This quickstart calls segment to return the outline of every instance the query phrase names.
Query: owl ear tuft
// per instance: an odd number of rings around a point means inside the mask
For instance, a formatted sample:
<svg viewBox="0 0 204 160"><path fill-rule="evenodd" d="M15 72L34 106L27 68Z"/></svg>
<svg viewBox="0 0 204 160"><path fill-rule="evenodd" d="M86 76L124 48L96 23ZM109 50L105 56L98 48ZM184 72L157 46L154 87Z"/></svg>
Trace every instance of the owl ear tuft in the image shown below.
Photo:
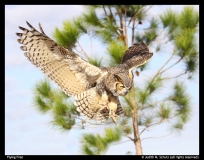
<svg viewBox="0 0 204 160"><path fill-rule="evenodd" d="M118 81L122 81L122 80L118 75L114 74L114 78Z"/></svg>

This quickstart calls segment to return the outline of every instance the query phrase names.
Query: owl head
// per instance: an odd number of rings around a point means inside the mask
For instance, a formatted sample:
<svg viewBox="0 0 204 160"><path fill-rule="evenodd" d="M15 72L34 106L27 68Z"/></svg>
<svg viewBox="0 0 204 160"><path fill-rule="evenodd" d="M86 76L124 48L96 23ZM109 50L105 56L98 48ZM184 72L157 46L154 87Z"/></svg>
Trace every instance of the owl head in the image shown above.
<svg viewBox="0 0 204 160"><path fill-rule="evenodd" d="M113 70L108 76L106 80L106 87L111 91L114 96L123 96L127 94L130 90L132 87L133 82L133 78L132 71L130 74L127 69L125 69L123 65L120 65L116 67L118 68L113 68ZM116 71L119 70L118 72Z"/></svg>
<svg viewBox="0 0 204 160"><path fill-rule="evenodd" d="M117 74L119 75L114 75L117 80L115 84L115 91L114 95L115 94L114 96L118 95L119 96L124 96L130 91L132 87L133 81L131 77L128 76L130 75L121 74Z"/></svg>
<svg viewBox="0 0 204 160"><path fill-rule="evenodd" d="M127 94L130 90L132 88L133 82L133 76L132 71L133 69L142 65L149 61L153 55L153 53L150 53L149 50L148 46L144 43L142 42L138 44L135 44L132 46L128 48L124 54L121 64L116 67L112 68L111 67L110 73L107 78L106 83L107 88L111 91L114 96L123 96Z"/></svg>

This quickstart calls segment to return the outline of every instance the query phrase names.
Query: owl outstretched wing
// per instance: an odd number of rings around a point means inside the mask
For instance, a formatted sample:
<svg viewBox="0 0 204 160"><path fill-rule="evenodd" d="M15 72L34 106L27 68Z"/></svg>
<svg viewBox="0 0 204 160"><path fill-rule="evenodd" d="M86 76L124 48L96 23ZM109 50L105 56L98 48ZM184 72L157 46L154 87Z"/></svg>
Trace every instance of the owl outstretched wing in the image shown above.
<svg viewBox="0 0 204 160"><path fill-rule="evenodd" d="M144 43L142 42L139 44L135 44L127 49L122 59L122 64L127 64L129 68L129 70L131 70L144 64L153 56L153 53L150 53L149 50L148 46Z"/></svg>
<svg viewBox="0 0 204 160"><path fill-rule="evenodd" d="M46 73L49 78L56 82L65 93L69 95L75 95L80 93L91 87L100 76L103 71L99 68L92 65L81 58L73 52L61 46L54 41L45 34L40 24L39 25L41 33L32 26L27 22L27 25L32 29L30 30L22 27L18 27L24 32L22 33L15 33L21 38L17 40L20 44L24 44L20 48L25 51L25 55L28 59L30 61L36 66L40 68L44 73Z"/></svg>

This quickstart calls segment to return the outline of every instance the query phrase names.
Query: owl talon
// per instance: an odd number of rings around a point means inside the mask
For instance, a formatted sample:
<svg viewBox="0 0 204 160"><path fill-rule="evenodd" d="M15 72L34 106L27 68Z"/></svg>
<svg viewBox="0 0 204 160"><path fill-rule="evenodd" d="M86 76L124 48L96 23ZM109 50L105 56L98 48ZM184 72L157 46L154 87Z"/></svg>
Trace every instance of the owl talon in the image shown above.
<svg viewBox="0 0 204 160"><path fill-rule="evenodd" d="M113 114L109 113L109 118L113 118L112 119L115 124L117 124L117 122L116 118L119 118L119 116L114 113Z"/></svg>
<svg viewBox="0 0 204 160"><path fill-rule="evenodd" d="M111 115L110 118L112 118L113 121L117 126L117 122L116 117L118 116L114 115Z"/></svg>

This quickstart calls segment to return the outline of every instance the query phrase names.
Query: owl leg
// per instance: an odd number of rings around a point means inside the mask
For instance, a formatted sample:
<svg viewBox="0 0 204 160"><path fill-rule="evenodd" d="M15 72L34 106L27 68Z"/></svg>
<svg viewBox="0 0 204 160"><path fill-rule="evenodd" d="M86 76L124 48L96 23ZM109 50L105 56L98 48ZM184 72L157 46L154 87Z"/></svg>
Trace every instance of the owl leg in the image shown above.
<svg viewBox="0 0 204 160"><path fill-rule="evenodd" d="M112 118L113 122L116 124L117 124L116 115L111 115L110 118Z"/></svg>
<svg viewBox="0 0 204 160"><path fill-rule="evenodd" d="M112 119L115 124L117 124L117 122L116 118L120 117L113 112L109 112L109 118L113 118Z"/></svg>
<svg viewBox="0 0 204 160"><path fill-rule="evenodd" d="M103 109L106 108L107 108L108 104L108 97L106 93L103 93L99 102L99 105L104 106Z"/></svg>
<svg viewBox="0 0 204 160"><path fill-rule="evenodd" d="M114 113L116 113L118 101L117 97L112 97L111 96L110 101L108 104L109 116L109 118L112 118L113 122L117 124L116 117L119 117Z"/></svg>

